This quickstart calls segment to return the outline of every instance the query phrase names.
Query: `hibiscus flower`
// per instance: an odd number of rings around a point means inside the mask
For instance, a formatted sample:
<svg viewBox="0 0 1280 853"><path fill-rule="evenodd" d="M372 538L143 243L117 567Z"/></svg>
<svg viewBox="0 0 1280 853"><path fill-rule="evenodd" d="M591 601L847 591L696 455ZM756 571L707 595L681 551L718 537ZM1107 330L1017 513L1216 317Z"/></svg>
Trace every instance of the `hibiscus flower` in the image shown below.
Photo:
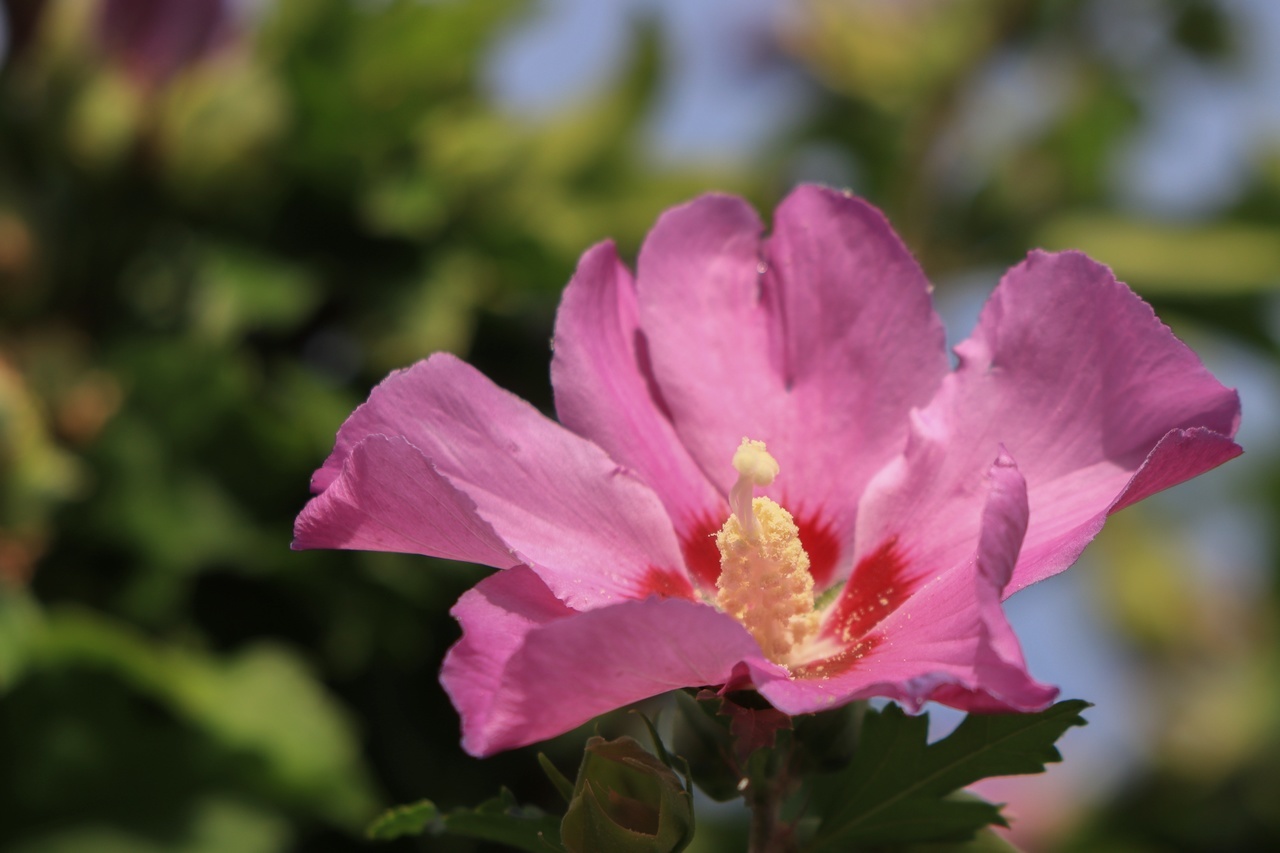
<svg viewBox="0 0 1280 853"><path fill-rule="evenodd" d="M1058 691L1031 678L1001 603L1009 594L1069 567L1112 512L1236 457L1239 402L1110 270L1079 253L1034 253L1002 278L951 370L927 280L878 210L846 193L805 185L780 204L770 234L750 206L735 197L710 194L663 214L643 245L633 277L608 241L585 253L558 309L551 369L559 424L449 354L437 354L384 380L340 428L334 451L312 479L316 495L297 519L295 547L402 551L498 567L462 597L452 611L464 633L443 664L442 681L462 718L464 748L479 756L549 738L607 711L672 689L699 686L752 687L785 714L803 714L878 695L915 709L930 699L968 711L1032 711L1047 707Z"/></svg>

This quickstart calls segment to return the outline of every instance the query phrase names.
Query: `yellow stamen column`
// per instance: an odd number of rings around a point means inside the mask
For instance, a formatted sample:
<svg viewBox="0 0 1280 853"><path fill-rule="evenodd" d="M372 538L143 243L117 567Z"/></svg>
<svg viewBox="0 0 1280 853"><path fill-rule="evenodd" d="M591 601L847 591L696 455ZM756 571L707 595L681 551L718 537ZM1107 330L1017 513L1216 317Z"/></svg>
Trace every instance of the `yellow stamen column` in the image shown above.
<svg viewBox="0 0 1280 853"><path fill-rule="evenodd" d="M814 608L813 581L809 571L810 560L800 541L798 529L791 514L769 498L753 496L754 487L770 485L780 470L777 461L768 453L764 442L744 439L732 458L739 477L730 494L731 515L715 538L721 557L721 573L718 582L717 606L745 625L769 659L785 665L791 662L794 647L816 634L819 618Z"/></svg>

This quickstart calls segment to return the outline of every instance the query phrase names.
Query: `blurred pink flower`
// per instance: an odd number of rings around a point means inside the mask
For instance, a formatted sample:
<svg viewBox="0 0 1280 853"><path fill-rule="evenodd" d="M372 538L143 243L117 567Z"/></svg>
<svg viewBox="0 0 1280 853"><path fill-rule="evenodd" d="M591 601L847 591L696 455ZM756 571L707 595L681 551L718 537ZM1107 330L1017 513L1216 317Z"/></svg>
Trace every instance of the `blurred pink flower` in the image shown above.
<svg viewBox="0 0 1280 853"><path fill-rule="evenodd" d="M163 83L179 70L209 54L229 40L233 32L234 22L230 0L104 0L98 21L98 38L107 52L137 80L147 85Z"/></svg>
<svg viewBox="0 0 1280 853"><path fill-rule="evenodd" d="M316 496L297 519L295 547L405 551L500 567L461 598L453 611L465 633L444 662L442 681L462 716L464 748L480 756L557 735L606 711L677 687L706 685L752 686L786 714L806 713L877 695L915 707L929 700L975 711L1040 710L1057 691L1030 678L1001 598L1070 566L1110 513L1235 457L1240 403L1111 271L1078 253L1034 253L1003 277L951 372L924 273L878 211L859 199L823 188L801 186L780 205L771 236L745 201L709 195L663 214L644 244L634 278L608 242L586 252L559 305L552 372L559 425L450 355L439 354L387 378L341 428L332 454L312 479Z"/></svg>

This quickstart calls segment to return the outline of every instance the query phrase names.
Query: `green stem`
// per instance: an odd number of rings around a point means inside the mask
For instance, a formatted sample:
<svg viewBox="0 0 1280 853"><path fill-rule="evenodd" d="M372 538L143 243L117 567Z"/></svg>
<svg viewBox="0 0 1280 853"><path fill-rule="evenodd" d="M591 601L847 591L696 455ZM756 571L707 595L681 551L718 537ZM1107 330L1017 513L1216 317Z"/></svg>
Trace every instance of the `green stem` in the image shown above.
<svg viewBox="0 0 1280 853"><path fill-rule="evenodd" d="M775 754L770 764L770 771L763 778L753 779L744 795L751 813L749 844L748 853L798 853L799 848L793 823L783 819L782 812L783 803L791 792L794 783L790 771L790 749L786 755Z"/></svg>

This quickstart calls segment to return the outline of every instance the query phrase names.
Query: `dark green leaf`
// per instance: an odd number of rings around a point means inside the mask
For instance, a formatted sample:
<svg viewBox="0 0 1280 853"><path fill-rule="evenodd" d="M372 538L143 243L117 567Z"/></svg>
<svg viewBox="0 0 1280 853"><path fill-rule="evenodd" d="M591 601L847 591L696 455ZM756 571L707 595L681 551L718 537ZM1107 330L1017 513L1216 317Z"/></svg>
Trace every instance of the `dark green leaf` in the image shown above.
<svg viewBox="0 0 1280 853"><path fill-rule="evenodd" d="M877 844L899 843L905 839L930 839L959 840L972 836L976 828L992 825L1006 825L998 806L974 797L949 796L935 800L923 807L920 800L912 798L901 800L879 812L874 819L859 831L857 837L862 843Z"/></svg>
<svg viewBox="0 0 1280 853"><path fill-rule="evenodd" d="M686 759L694 782L706 794L714 800L724 802L738 798L741 794L738 785L742 776L733 769L733 742L727 719L717 715L721 701L718 697L706 700L696 699L685 691L676 691L675 696L678 711L674 733L674 750Z"/></svg>
<svg viewBox="0 0 1280 853"><path fill-rule="evenodd" d="M1085 724L1079 714L1089 703L1075 700L1062 702L1039 714L970 714L950 736L934 744L927 744L928 715L908 716L894 704L866 715L859 752L846 770L815 782L815 809L823 820L810 850L845 850L851 843L965 840L982 827L1000 821L998 809L986 803L947 797L965 786L989 777L1043 772L1044 765L1062 758L1053 744L1070 727Z"/></svg>
<svg viewBox="0 0 1280 853"><path fill-rule="evenodd" d="M673 767L673 761L657 731L655 724L645 714L633 710L632 712L639 716L643 722L649 735L651 743L653 744L655 754L662 763L669 767Z"/></svg>
<svg viewBox="0 0 1280 853"><path fill-rule="evenodd" d="M833 710L792 717L795 734L794 741L798 748L797 754L802 772L837 772L849 764L857 753L857 744L863 717L867 709L866 701L856 701Z"/></svg>
<svg viewBox="0 0 1280 853"><path fill-rule="evenodd" d="M655 754L667 767L680 774L684 780L686 792L692 793L693 787L692 772L686 759L680 755L673 755L667 749L653 722L645 714L639 714L645 725L653 745Z"/></svg>
<svg viewBox="0 0 1280 853"><path fill-rule="evenodd" d="M574 785L551 761L545 754L540 752L537 757L540 766L547 777L567 804L573 799Z"/></svg>
<svg viewBox="0 0 1280 853"><path fill-rule="evenodd" d="M520 806L505 788L500 795L483 803L474 809L458 808L443 814L429 799L389 810L371 824L366 831L369 839L388 840L404 836L428 833L434 835L451 834L501 843L517 849L537 853L561 849L559 842L559 819L533 807Z"/></svg>
<svg viewBox="0 0 1280 853"><path fill-rule="evenodd" d="M1079 714L1092 705L1081 700L1066 700L1038 714L971 714L946 738L928 747L929 754L940 770L928 789L933 792L957 789L988 777L1039 773L1044 771L1044 765L1061 761L1061 755L1054 744L1069 728L1087 724Z"/></svg>
<svg viewBox="0 0 1280 853"><path fill-rule="evenodd" d="M375 808L352 728L336 701L296 655L285 648L264 643L248 646L233 656L219 658L177 646L162 647L147 642L144 636L128 626L88 612L68 608L48 611L33 639L30 664L52 671L86 668L114 675L206 733L211 740L259 759L263 776L275 789L311 803L331 817L358 827Z"/></svg>
<svg viewBox="0 0 1280 853"><path fill-rule="evenodd" d="M970 841L914 844L903 848L902 853L1022 853L1021 850L991 829L980 830Z"/></svg>
<svg viewBox="0 0 1280 853"><path fill-rule="evenodd" d="M545 813L535 807L518 805L509 791L504 790L501 796L489 800L474 809L455 809L441 818L443 832L502 843L532 853L545 853L549 850L560 850L560 818Z"/></svg>

